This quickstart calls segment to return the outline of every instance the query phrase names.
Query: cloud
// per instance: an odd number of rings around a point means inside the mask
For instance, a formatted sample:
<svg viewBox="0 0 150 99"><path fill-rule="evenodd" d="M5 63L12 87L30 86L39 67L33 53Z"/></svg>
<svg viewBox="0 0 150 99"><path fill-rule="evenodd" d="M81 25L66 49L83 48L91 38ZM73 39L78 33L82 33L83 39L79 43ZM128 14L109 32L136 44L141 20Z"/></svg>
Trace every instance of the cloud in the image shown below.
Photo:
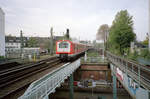
<svg viewBox="0 0 150 99"><path fill-rule="evenodd" d="M107 24L110 26L117 12L121 10L127 9L132 16L133 14L134 23L135 23L134 27L135 31L138 35L138 40L143 40L145 37L146 32L148 32L148 0L123 0L125 1L119 0L107 0L31 0L1 0L0 2L0 6L4 9L6 16L6 34L18 35L19 37L19 30L23 28L24 35L31 36L48 36L50 35L49 31L51 26L53 26L54 27L55 35L59 35L66 31L66 28L70 28L70 32L72 37L74 37L86 40L93 40L96 38L96 34L98 29L101 24Z"/></svg>

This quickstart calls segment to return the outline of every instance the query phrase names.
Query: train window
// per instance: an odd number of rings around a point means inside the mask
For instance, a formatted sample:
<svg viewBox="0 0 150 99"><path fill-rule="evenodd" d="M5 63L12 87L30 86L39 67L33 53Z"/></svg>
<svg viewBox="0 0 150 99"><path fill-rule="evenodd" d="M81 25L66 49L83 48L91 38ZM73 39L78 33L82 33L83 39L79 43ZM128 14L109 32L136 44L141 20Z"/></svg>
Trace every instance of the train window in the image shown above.
<svg viewBox="0 0 150 99"><path fill-rule="evenodd" d="M59 44L59 48L68 48L68 43L66 42L60 42Z"/></svg>

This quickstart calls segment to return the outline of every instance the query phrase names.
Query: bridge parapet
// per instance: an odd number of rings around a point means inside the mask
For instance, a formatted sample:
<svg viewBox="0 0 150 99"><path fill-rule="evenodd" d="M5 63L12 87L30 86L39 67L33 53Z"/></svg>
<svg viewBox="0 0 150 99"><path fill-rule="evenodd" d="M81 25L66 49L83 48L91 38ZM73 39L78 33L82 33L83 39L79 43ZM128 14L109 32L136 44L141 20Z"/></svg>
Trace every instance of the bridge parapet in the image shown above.
<svg viewBox="0 0 150 99"><path fill-rule="evenodd" d="M128 60L115 55L109 52L106 52L106 55L109 61L115 65L120 67L120 69L124 71L124 72L128 74L135 80L140 84L138 85L141 85L146 89L150 90L150 67L148 67L144 65L140 64L130 60L130 61Z"/></svg>
<svg viewBox="0 0 150 99"><path fill-rule="evenodd" d="M65 79L67 79L67 77L71 75L80 65L80 59L78 59L78 60L72 63L68 63L54 70L40 79L32 83L26 91L21 97L18 98L21 99L45 99L43 98L48 99L48 95L51 93L54 93L55 92L55 88L60 86L62 82L64 82Z"/></svg>
<svg viewBox="0 0 150 99"><path fill-rule="evenodd" d="M110 62L111 68L113 75L115 74L116 75L118 79L123 85L127 90L133 98L140 99L149 99L150 97L150 68L141 64L137 63L133 61L130 61L121 57L115 55L109 52L106 52L106 55L109 62Z"/></svg>

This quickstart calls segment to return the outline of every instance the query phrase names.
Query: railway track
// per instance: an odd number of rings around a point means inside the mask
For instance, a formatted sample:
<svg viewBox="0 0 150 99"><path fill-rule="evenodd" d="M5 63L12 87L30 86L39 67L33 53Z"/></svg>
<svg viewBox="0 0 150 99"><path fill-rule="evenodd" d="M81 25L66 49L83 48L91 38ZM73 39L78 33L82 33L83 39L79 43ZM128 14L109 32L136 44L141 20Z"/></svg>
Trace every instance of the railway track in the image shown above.
<svg viewBox="0 0 150 99"><path fill-rule="evenodd" d="M25 86L29 85L29 84L43 76L50 71L47 70L49 70L62 65L63 63L59 59L55 57L53 57L43 60L39 61L39 62L22 65L19 65L14 67L5 69L6 70L1 70L0 73L0 98L4 98L6 99L6 97L11 96L11 94L24 87Z"/></svg>
<svg viewBox="0 0 150 99"><path fill-rule="evenodd" d="M18 63L19 62L1 62L0 65L0 71L2 71L6 69L11 68L22 64Z"/></svg>

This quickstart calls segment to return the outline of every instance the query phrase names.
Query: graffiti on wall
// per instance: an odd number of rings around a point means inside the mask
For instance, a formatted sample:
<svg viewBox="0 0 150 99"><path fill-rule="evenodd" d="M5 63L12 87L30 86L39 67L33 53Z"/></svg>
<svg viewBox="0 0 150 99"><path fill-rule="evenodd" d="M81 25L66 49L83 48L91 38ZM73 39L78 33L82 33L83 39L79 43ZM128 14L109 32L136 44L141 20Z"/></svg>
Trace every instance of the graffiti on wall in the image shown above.
<svg viewBox="0 0 150 99"><path fill-rule="evenodd" d="M137 83L132 79L129 77L128 78L128 87L133 94L135 95L137 90L138 90L138 83Z"/></svg>
<svg viewBox="0 0 150 99"><path fill-rule="evenodd" d="M116 68L117 76L122 82L123 80L123 72L118 68Z"/></svg>

